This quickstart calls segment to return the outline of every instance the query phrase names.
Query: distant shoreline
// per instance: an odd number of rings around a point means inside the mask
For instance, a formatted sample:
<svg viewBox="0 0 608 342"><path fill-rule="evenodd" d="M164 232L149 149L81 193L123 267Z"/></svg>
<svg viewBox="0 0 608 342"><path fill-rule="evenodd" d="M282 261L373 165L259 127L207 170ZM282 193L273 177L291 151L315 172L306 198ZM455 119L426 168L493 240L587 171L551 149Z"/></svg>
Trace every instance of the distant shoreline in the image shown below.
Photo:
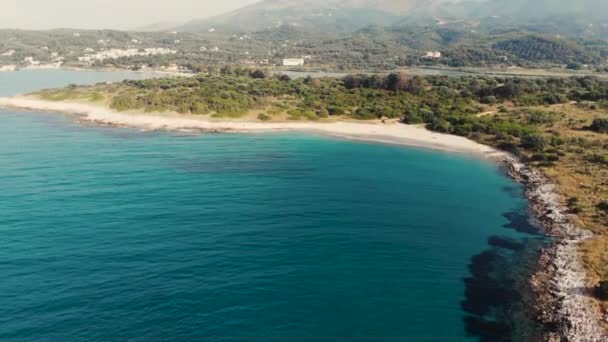
<svg viewBox="0 0 608 342"><path fill-rule="evenodd" d="M7 72L46 72L61 71L84 72L117 72L122 73L147 74L158 74L159 76L186 77L192 77L196 74L176 71L171 71L154 69L138 70L133 70L125 68L113 68L109 67L105 68L79 67L73 66L63 66L59 67L47 68L42 67L38 68L21 68L17 67L13 69L0 70L0 73Z"/></svg>

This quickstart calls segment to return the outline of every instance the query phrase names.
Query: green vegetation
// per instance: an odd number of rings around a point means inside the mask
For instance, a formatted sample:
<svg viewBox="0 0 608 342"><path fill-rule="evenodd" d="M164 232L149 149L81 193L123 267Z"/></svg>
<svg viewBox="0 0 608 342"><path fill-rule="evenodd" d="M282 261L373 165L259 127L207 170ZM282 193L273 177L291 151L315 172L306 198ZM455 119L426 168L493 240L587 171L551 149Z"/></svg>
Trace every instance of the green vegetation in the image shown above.
<svg viewBox="0 0 608 342"><path fill-rule="evenodd" d="M39 92L40 97L46 100L52 101L56 101L85 100L91 102L102 102L105 100L105 96L100 92L93 90L89 89L77 88L74 84L64 89L46 90Z"/></svg>
<svg viewBox="0 0 608 342"><path fill-rule="evenodd" d="M587 139L569 139L549 130L567 121L567 126L585 128L562 111L546 108L571 103L601 103L608 100L608 83L591 77L564 79L522 79L483 77L411 77L406 74L372 75L349 75L342 79L291 79L287 77L271 77L262 70L252 70L239 67L223 67L218 75L201 75L191 78L178 78L126 81L117 85L100 85L80 88L70 87L58 91L41 93L42 97L53 100L106 98L102 94L107 94L111 108L119 111L138 110L210 115L217 118L239 118L253 111L264 112L256 116L263 121L273 120L273 116L310 120L345 117L363 120L386 118L400 119L408 124L424 124L431 130L468 137L506 150L544 165L552 165L574 147L589 151ZM602 132L608 131L608 119L596 117L589 127L591 131ZM585 156L585 161L599 165L605 165L605 154L602 150ZM500 112L495 115L480 115L487 107L500 105Z"/></svg>
<svg viewBox="0 0 608 342"><path fill-rule="evenodd" d="M259 113L261 114L258 114L257 118L259 119L257 120L264 121L268 121L272 119L272 117L271 116L264 113Z"/></svg>
<svg viewBox="0 0 608 342"><path fill-rule="evenodd" d="M500 41L495 44L494 47L524 60L540 60L562 64L566 64L569 69L579 70L583 68L583 64L595 64L600 62L601 58L600 54L589 50L574 41L548 37L531 35L524 36Z"/></svg>
<svg viewBox="0 0 608 342"><path fill-rule="evenodd" d="M608 214L608 201L604 201L600 203L597 205L598 209Z"/></svg>
<svg viewBox="0 0 608 342"><path fill-rule="evenodd" d="M321 33L314 30L285 26L248 32L181 32L177 33L155 32L85 31L63 30L41 31L0 30L0 53L15 49L12 56L0 56L0 64L24 64L24 57L31 57L42 62L50 62L61 56L66 65L83 66L88 64L77 60L86 54L111 49L141 49L155 47L177 50L175 54L125 57L94 62L94 67L114 67L140 70L147 67L157 68L174 64L195 72L201 72L226 65L281 65L282 59L287 57L310 56L306 63L307 68L330 70L373 70L384 71L407 67L499 67L515 66L535 68L568 68L578 70L587 65L594 70L607 70L608 41L578 37L574 35L555 37L562 31L551 28L537 29L525 27L514 29L505 23L501 30L494 21L475 26L471 23L437 25L427 22L407 22L386 27L368 26L353 32L332 31ZM427 51L441 51L441 58L423 58Z"/></svg>
<svg viewBox="0 0 608 342"><path fill-rule="evenodd" d="M590 129L596 132L603 133L608 133L608 119L595 119L590 127Z"/></svg>

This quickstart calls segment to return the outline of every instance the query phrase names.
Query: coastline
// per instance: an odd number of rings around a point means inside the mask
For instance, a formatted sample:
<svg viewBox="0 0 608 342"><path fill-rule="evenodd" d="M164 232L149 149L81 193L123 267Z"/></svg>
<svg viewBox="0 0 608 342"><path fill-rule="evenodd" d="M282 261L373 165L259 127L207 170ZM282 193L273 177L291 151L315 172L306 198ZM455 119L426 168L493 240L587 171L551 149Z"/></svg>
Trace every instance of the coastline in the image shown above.
<svg viewBox="0 0 608 342"><path fill-rule="evenodd" d="M347 139L419 147L484 157L502 165L508 175L526 187L526 194L535 217L549 236L553 237L553 242L542 251L536 272L529 281L536 295L535 311L538 320L545 328L544 341L607 341L608 336L600 325L602 314L586 283L586 272L581 263L579 245L593 236L591 232L579 228L572 224L562 197L555 185L540 172L507 153L462 137L432 132L422 127L393 123L365 123L348 121L332 122L305 122L297 121L275 122L211 120L192 115L128 113L121 113L99 106L74 102L58 102L41 100L30 97L0 98L0 107L64 113L77 116L81 121L104 125L132 127L149 130L156 130L243 133L291 131L310 132Z"/></svg>
<svg viewBox="0 0 608 342"><path fill-rule="evenodd" d="M513 156L508 155L501 162L508 175L525 186L525 193L535 218L546 233L554 239L549 246L541 250L536 271L530 280L531 287L536 296L535 304L536 318L544 326L543 339L547 341L608 341L608 334L601 326L602 312L587 283L586 272L582 264L579 248L582 243L593 237L593 233L578 227L571 222L567 207L563 204L564 199L555 185L538 170L524 163Z"/></svg>
<svg viewBox="0 0 608 342"><path fill-rule="evenodd" d="M45 72L54 71L62 71L85 72L115 72L141 74L154 74L160 77L192 77L196 74L177 71L172 71L159 69L155 69L133 70L125 68L99 67L101 68L83 67L72 66L50 67L41 67L37 68L25 67L19 67L15 65L11 65L15 68L2 70L0 65L0 72L22 72L41 71Z"/></svg>
<svg viewBox="0 0 608 342"><path fill-rule="evenodd" d="M505 154L493 148L462 137L432 132L423 127L394 123L343 121L326 121L322 122L300 121L292 121L270 122L239 120L213 120L202 116L167 113L117 112L104 107L86 103L63 101L48 101L31 97L17 96L19 97L0 98L0 107L6 107L20 109L64 113L78 116L79 120L103 125L122 126L150 130L187 131L238 133L272 132L291 131L312 132L346 139L413 146L458 153L497 158Z"/></svg>

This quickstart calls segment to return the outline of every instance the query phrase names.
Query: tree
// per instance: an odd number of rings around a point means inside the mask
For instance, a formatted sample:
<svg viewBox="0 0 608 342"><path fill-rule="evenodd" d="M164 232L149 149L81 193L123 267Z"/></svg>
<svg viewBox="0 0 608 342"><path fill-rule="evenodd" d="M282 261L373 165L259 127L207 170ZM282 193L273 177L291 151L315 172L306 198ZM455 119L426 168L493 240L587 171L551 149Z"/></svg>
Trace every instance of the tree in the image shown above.
<svg viewBox="0 0 608 342"><path fill-rule="evenodd" d="M600 133L608 133L608 119L595 119L590 127L591 130Z"/></svg>
<svg viewBox="0 0 608 342"><path fill-rule="evenodd" d="M604 300L608 300L608 281L601 281L595 288L595 294L599 299Z"/></svg>
<svg viewBox="0 0 608 342"><path fill-rule="evenodd" d="M579 70L583 69L583 65L580 63L576 62L572 62L567 64L566 68L572 70Z"/></svg>
<svg viewBox="0 0 608 342"><path fill-rule="evenodd" d="M427 128L431 130L443 133L449 133L451 130L451 124L447 121L441 118L434 118L431 122L431 123L427 125Z"/></svg>
<svg viewBox="0 0 608 342"><path fill-rule="evenodd" d="M602 211L603 211L608 214L608 201L603 201L597 205L597 208Z"/></svg>
<svg viewBox="0 0 608 342"><path fill-rule="evenodd" d="M543 151L546 145L546 141L545 141L544 137L541 136L537 134L527 134L522 138L521 145L523 148L534 151L541 152Z"/></svg>
<svg viewBox="0 0 608 342"><path fill-rule="evenodd" d="M263 79L267 77L266 73L262 70L260 69L256 69L256 70L250 73L250 77L258 79Z"/></svg>
<svg viewBox="0 0 608 342"><path fill-rule="evenodd" d="M391 72L386 79L386 89L391 91L395 91L395 92L399 90L400 78L398 74L392 73Z"/></svg>
<svg viewBox="0 0 608 342"><path fill-rule="evenodd" d="M508 80L504 85L495 89L495 94L500 97L505 98L512 98L518 96L520 92L520 90L517 84L512 80Z"/></svg>
<svg viewBox="0 0 608 342"><path fill-rule="evenodd" d="M345 88L350 89L360 88L361 86L361 78L356 75L348 75L343 78L343 84Z"/></svg>
<svg viewBox="0 0 608 342"><path fill-rule="evenodd" d="M418 76L416 76L412 78L407 80L407 84L406 89L409 92L413 94L419 94L424 88L424 82L422 78Z"/></svg>
<svg viewBox="0 0 608 342"><path fill-rule="evenodd" d="M481 103L488 104L494 104L498 101L496 97L491 95L490 96L486 96L481 99Z"/></svg>

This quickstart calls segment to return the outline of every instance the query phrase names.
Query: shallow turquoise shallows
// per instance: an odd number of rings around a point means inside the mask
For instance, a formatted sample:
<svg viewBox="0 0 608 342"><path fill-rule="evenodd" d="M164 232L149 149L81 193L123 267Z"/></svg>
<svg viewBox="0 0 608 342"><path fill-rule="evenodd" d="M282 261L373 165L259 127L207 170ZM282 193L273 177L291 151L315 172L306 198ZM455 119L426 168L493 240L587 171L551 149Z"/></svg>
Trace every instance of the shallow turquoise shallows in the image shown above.
<svg viewBox="0 0 608 342"><path fill-rule="evenodd" d="M526 273L541 240L527 223L526 205L521 188L489 162L445 153L376 144L360 143L294 133L237 135L221 134L188 135L83 125L64 115L0 110L0 341L242 341L285 342L498 340L509 335L521 321L524 294L517 284ZM66 72L0 72L0 95L9 95L45 87L112 80L143 75Z"/></svg>

